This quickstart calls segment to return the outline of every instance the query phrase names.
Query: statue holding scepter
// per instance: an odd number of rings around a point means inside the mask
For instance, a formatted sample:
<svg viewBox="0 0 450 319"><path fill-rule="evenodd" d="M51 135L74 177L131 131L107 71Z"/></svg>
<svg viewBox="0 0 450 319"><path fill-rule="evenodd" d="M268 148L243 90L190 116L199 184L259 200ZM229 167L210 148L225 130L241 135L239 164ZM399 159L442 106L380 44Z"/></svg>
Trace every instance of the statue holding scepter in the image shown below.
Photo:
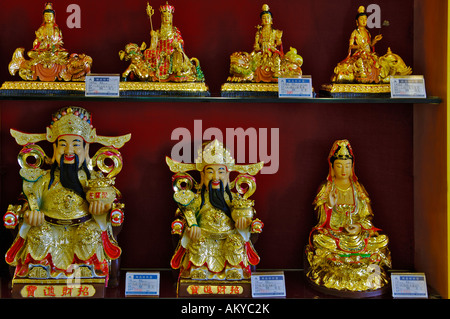
<svg viewBox="0 0 450 319"><path fill-rule="evenodd" d="M154 9L150 6L148 2L147 3L147 7L146 12L147 10L147 14L149 17L150 22L151 26L151 30L153 31L152 17L154 13Z"/></svg>
<svg viewBox="0 0 450 319"><path fill-rule="evenodd" d="M160 7L161 17L161 26L159 30L153 30L152 17L154 13L154 9L147 3L146 12L150 19L151 29L150 34L151 38L148 50L144 42L140 47L133 43L126 44L125 50L119 52L119 55L122 60L132 60L130 65L122 75L123 80L136 79L153 82L204 82L204 76L201 70L199 61L195 58L189 58L184 51L184 41L178 28L172 25L175 8L166 2L166 4Z"/></svg>

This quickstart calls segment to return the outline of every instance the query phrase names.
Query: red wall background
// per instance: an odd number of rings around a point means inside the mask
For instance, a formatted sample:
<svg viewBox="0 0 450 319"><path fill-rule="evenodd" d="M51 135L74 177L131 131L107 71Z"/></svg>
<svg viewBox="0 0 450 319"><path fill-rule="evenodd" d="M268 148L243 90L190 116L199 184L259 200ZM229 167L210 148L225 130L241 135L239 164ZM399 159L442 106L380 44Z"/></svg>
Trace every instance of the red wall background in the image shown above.
<svg viewBox="0 0 450 319"><path fill-rule="evenodd" d="M413 268L414 235L413 230L413 117L411 104L275 103L189 102L95 101L81 98L70 100L51 99L0 100L1 184L0 209L2 216L9 203L14 203L21 189L16 158L20 148L9 134L10 128L36 133L44 132L52 113L63 106L77 105L92 111L94 124L99 135L119 135L131 133L133 138L121 150L125 161L123 170L117 178L116 185L122 192L126 206L125 224L118 240L123 250L122 268L168 268L173 250L170 229L176 206L172 199L171 174L165 163L165 158L177 142L170 139L173 129L184 127L194 132L194 120L202 120L203 129L216 127L225 132L226 128L279 128L280 168L276 174L257 176L258 189L253 196L258 216L266 225L256 245L261 258L260 269L287 269L303 267L303 247L316 220L311 204L319 185L327 176L327 156L334 140L345 138L350 140L356 155L356 173L368 191L373 203L374 223L390 237L394 269ZM387 1L278 0L271 2L248 0L211 1L207 0L171 0L175 8L174 25L181 29L187 55L199 59L212 95L219 96L221 85L228 75L230 53L237 51L251 51L262 4L268 3L273 14L275 27L284 31L283 40L285 52L292 45L304 59L303 73L311 76L316 90L328 80L335 65L346 56L349 37L355 26L354 17L359 5L378 4L381 8L381 21L388 20L391 26L381 28L383 39L375 49L381 56L389 47L403 58L408 65L413 65L413 0ZM89 54L93 59L93 73L122 73L128 63L119 60L118 53L127 43L149 41L150 24L145 11L147 0L116 1L96 0L55 0L56 20L63 32L65 47L68 51ZM0 14L0 83L20 79L9 75L7 66L16 47L31 49L35 31L40 25L45 1L10 1L3 4ZM81 7L81 29L68 29L66 8L73 2ZM1 255L13 241L9 232L2 227L0 233ZM152 0L150 4L155 8L154 27L160 26L158 7L165 2ZM372 30L373 35L380 31Z"/></svg>

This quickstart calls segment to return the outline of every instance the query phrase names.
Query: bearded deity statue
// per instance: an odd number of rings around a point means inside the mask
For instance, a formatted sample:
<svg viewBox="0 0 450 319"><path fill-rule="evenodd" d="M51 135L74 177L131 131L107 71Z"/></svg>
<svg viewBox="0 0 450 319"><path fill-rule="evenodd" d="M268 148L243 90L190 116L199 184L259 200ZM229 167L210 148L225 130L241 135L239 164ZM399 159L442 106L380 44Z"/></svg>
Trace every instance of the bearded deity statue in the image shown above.
<svg viewBox="0 0 450 319"><path fill-rule="evenodd" d="M154 9L147 3L147 14L150 19L151 26L149 47L144 41L140 46L135 43L128 43L123 50L119 51L119 59L131 62L128 67L122 74L122 81L129 81L126 83L121 83L125 90L130 91L129 86L137 90L141 87L145 87L148 90L156 90L161 86L167 91L206 91L207 89L204 83L205 79L204 75L201 69L199 60L196 57L190 58L185 54L185 44L181 32L177 27L173 25L173 16L175 11L175 7L167 3L164 5L160 6L161 20L161 25L159 30L153 30L152 17L154 13ZM131 83L137 81L141 83Z"/></svg>
<svg viewBox="0 0 450 319"><path fill-rule="evenodd" d="M122 158L119 150L130 138L131 134L115 137L98 136L92 124L92 116L88 111L80 107L65 107L53 114L51 125L44 134L30 134L11 129L11 133L17 143L23 147L18 156L23 183L22 204L10 205L4 217L4 225L16 233L16 238L6 254L6 262L15 269L12 284L14 297L75 297L80 296L101 297L105 288L117 285L118 260L121 255L121 249L118 245L116 237L121 227L124 215L124 204L120 202L121 194L114 185L116 176L122 170ZM43 149L35 143L45 140L53 144L53 157L47 157ZM89 146L94 143L103 145L92 159L89 155ZM49 165L49 169L44 169L44 165Z"/></svg>
<svg viewBox="0 0 450 319"><path fill-rule="evenodd" d="M69 53L63 46L63 38L61 30L56 23L55 14L52 3L46 3L43 13L43 22L36 32L36 37L33 43L33 48L26 53L30 59L28 61L24 55L25 48L17 48L14 53L11 61L9 65L9 73L14 76L18 72L20 77L24 80L29 81L34 81L39 80L44 82L63 81L84 81L86 75L90 74L92 65L92 58L85 54Z"/></svg>
<svg viewBox="0 0 450 319"><path fill-rule="evenodd" d="M390 76L401 75L411 75L412 69L408 67L400 56L394 53L388 48L387 53L383 56L379 57L375 51L375 46L382 38L382 34L376 35L373 39L367 27L367 14L364 7L360 5L356 18L356 28L352 33L349 40L348 55L343 61L339 62L335 68L331 79L332 85L323 85L322 90L325 95L330 95L335 96L344 95L366 94L373 95L379 94L390 95Z"/></svg>
<svg viewBox="0 0 450 319"><path fill-rule="evenodd" d="M328 157L329 173L326 181L320 188L314 202L315 209L318 214L318 223L310 232L309 243L306 248L306 255L307 261L306 274L313 286L327 293L350 297L355 296L374 296L384 293L389 282L389 276L387 271L391 266L391 258L388 246L388 237L381 233L381 229L375 227L372 222L373 215L368 194L356 176L354 168L355 158L350 143L346 140L338 140L333 145Z"/></svg>
<svg viewBox="0 0 450 319"><path fill-rule="evenodd" d="M261 233L264 224L255 217L254 201L248 198L255 192L256 185L254 176L263 168L263 162L246 165L237 165L229 152L221 142L215 140L203 144L198 151L198 156L194 164L179 163L167 157L166 161L171 171L176 174L172 177L174 192L174 199L178 206L176 214L177 219L172 223L172 234L180 236L178 244L171 261L171 267L179 270L178 292L179 296L231 295L248 296L250 288L251 267L258 265L260 258L252 244L252 235ZM188 171L200 171L201 180L198 184ZM240 173L234 180L230 182L230 174L234 171Z"/></svg>
<svg viewBox="0 0 450 319"><path fill-rule="evenodd" d="M302 76L302 72L303 58L298 54L296 49L291 47L289 51L285 54L283 50L282 37L283 31L273 28L273 17L268 5L264 4L260 14L261 24L257 26L252 53L244 52L234 52L230 58L230 75L225 83L222 87L222 95L226 96L234 93L226 93L234 91L272 91L277 88L278 78L296 78Z"/></svg>

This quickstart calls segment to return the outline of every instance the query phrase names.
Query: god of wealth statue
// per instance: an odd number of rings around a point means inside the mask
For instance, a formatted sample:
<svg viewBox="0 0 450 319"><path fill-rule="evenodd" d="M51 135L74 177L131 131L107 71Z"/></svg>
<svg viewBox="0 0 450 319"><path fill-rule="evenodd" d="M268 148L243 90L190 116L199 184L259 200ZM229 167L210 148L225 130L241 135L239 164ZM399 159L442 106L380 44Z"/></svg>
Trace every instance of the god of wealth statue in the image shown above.
<svg viewBox="0 0 450 319"><path fill-rule="evenodd" d="M264 4L260 13L261 25L258 25L252 52L236 52L231 55L230 60L230 75L227 80L229 82L267 82L265 83L278 82L278 77L300 77L302 73L301 67L303 63L303 58L298 54L296 49L291 47L289 51L285 54L283 50L282 39L283 31L273 28L273 17L268 5Z"/></svg>
<svg viewBox="0 0 450 319"><path fill-rule="evenodd" d="M237 165L229 152L220 141L216 140L210 142L205 142L198 151L198 156L194 164L189 164L177 162L167 157L166 161L171 171L175 173L173 177L174 199L178 206L176 214L177 219L172 223L172 233L180 236L179 242L171 261L171 268L180 269L179 280L221 281L222 285L226 285L226 281L235 281L248 280L251 275L251 266L258 265L260 258L253 247L251 235L262 233L263 224L260 219L255 218L254 201L248 198L255 192L256 186L254 175L258 173L263 167L263 162L246 165ZM201 180L198 184L188 171L200 171ZM238 176L230 183L230 174L234 171L239 172ZM231 191L236 188L236 192Z"/></svg>
<svg viewBox="0 0 450 319"><path fill-rule="evenodd" d="M88 111L80 107L65 107L53 114L51 124L43 134L22 133L11 128L11 133L18 144L23 146L18 156L23 183L22 204L9 206L4 218L5 226L16 233L16 238L6 254L6 262L15 269L13 281L13 289L16 284L36 280L50 285L49 280L61 280L72 278L83 280L95 280L105 286L117 284L118 259L121 255L121 249L117 243L116 237L121 227L124 215L124 204L120 202L121 194L114 185L116 176L122 169L122 157L118 149L131 139L131 134L114 137L99 136L92 124L92 116ZM53 144L53 157L47 157L43 149L35 143L45 140ZM94 143L103 145L92 159L89 155L89 146ZM50 165L49 169L44 169L44 165Z"/></svg>
<svg viewBox="0 0 450 319"><path fill-rule="evenodd" d="M93 61L91 57L85 54L69 53L63 46L63 38L61 30L55 20L55 13L52 3L46 3L43 13L43 23L35 33L36 37L33 43L33 48L26 53L30 59L26 59L24 54L25 48L17 48L14 53L11 61L9 64L9 73L14 76L18 70L19 75L23 80L32 81L38 80L47 82L56 81L84 81L86 75L90 73Z"/></svg>
<svg viewBox="0 0 450 319"><path fill-rule="evenodd" d="M373 39L367 27L367 15L364 6L359 6L356 18L356 28L352 33L350 37L347 57L336 65L330 81L334 84L353 84L353 86L347 86L347 89L341 88L340 90L347 90L355 91L359 93L385 93L381 86L364 89L374 84L388 84L390 83L390 76L401 75L410 75L412 71L411 67L408 67L400 56L394 53L388 48L387 53L380 57L375 51L375 46L382 38L382 34L376 35ZM390 92L387 85L386 90ZM359 87L354 85L359 83Z"/></svg>
<svg viewBox="0 0 450 319"><path fill-rule="evenodd" d="M160 6L161 20L161 26L159 30L153 30L152 16L155 10L147 3L147 13L151 21L150 44L148 50L145 42L140 46L134 43L130 43L125 46L125 50L119 51L119 56L121 60L130 61L130 65L122 74L122 80L135 80L157 82L204 82L204 76L197 58L188 58L184 50L184 41L178 28L173 25L173 15L175 10L174 6L167 4Z"/></svg>
<svg viewBox="0 0 450 319"><path fill-rule="evenodd" d="M376 228L372 222L373 215L368 194L355 175L354 166L355 159L350 143L346 140L338 140L333 145L328 157L329 173L326 181L320 188L314 201L315 209L318 214L318 223L310 232L309 243L306 247L307 268L305 274L315 287L324 288L326 292L333 294L341 293L373 295L381 294L390 280L386 270L391 268L391 258L388 246L388 237L380 233L381 229Z"/></svg>

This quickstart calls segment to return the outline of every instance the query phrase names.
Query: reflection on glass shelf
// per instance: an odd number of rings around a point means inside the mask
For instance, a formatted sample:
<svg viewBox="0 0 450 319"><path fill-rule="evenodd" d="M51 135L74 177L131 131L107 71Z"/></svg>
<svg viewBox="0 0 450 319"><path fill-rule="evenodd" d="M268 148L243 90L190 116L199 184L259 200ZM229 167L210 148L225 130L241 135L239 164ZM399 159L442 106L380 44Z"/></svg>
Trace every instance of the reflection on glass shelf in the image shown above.
<svg viewBox="0 0 450 319"><path fill-rule="evenodd" d="M399 104L438 104L442 102L442 99L438 97L416 98L330 98L326 97L310 98L288 98L266 97L217 97L213 96L207 97L171 96L130 96L108 97L87 97L83 94L78 93L74 94L17 94L10 92L7 94L0 92L0 100L62 100L109 101L124 101L147 102L195 102L244 103L305 103L309 104L322 103L358 103L362 104L369 103L375 103L382 104L386 103Z"/></svg>

